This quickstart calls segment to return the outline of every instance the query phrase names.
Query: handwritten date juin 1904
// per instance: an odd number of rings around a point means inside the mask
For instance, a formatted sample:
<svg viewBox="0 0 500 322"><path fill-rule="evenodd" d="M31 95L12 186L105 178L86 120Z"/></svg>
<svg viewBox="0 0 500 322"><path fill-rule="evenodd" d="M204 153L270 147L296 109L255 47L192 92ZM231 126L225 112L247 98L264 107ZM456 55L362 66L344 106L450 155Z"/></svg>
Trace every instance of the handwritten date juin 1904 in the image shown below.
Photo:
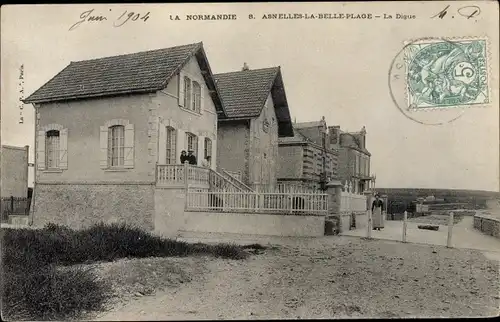
<svg viewBox="0 0 500 322"><path fill-rule="evenodd" d="M150 12L145 13L131 12L124 10L115 20L113 23L113 27L119 27L123 25L129 21L141 21L146 22L149 18ZM107 16L103 15L93 15L95 9L93 9L82 12L79 17L79 20L70 27L69 30L70 31L75 29L86 22L91 23L99 22L103 22L108 20ZM111 12L111 9L108 10Z"/></svg>

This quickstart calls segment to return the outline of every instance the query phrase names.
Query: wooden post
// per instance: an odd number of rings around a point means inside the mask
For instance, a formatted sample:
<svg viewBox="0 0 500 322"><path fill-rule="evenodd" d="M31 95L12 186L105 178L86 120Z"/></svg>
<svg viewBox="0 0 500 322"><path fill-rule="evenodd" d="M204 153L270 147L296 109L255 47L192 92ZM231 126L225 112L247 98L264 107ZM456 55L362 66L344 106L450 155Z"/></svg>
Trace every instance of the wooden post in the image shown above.
<svg viewBox="0 0 500 322"><path fill-rule="evenodd" d="M371 209L368 209L367 212L367 218L368 216L367 225L367 238L371 238L372 228L372 214Z"/></svg>
<svg viewBox="0 0 500 322"><path fill-rule="evenodd" d="M13 214L14 212L14 198L15 197L11 196L10 201L10 214Z"/></svg>
<svg viewBox="0 0 500 322"><path fill-rule="evenodd" d="M403 225L403 229L402 240L405 244L407 241L407 211L404 212Z"/></svg>
<svg viewBox="0 0 500 322"><path fill-rule="evenodd" d="M184 164L184 181L186 189L186 191L188 187L188 183L189 175L188 174L189 166L187 162L187 160Z"/></svg>
<svg viewBox="0 0 500 322"><path fill-rule="evenodd" d="M448 226L447 246L449 248L453 247L452 246L452 235L454 220L454 213L452 212L450 212Z"/></svg>

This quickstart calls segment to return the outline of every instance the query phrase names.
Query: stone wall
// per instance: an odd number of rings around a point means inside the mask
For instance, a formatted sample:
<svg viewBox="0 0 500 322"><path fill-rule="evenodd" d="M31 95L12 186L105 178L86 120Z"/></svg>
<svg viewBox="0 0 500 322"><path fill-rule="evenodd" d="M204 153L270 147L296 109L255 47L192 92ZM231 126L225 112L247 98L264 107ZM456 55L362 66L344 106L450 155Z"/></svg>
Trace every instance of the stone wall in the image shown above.
<svg viewBox="0 0 500 322"><path fill-rule="evenodd" d="M324 235L325 225L325 217L321 216L265 214L258 214L203 212L185 211L182 231L197 232L230 233L257 235L288 236L303 237L318 237Z"/></svg>
<svg viewBox="0 0 500 322"><path fill-rule="evenodd" d="M76 229L89 226L99 222L109 223L118 222L125 222L151 231L154 226L154 186L150 184L101 184L97 185L91 184L37 184L34 203L33 226L43 226L48 223L66 225Z"/></svg>
<svg viewBox="0 0 500 322"><path fill-rule="evenodd" d="M500 238L500 218L498 218L491 216L482 214L478 214L474 216L474 228L479 230L484 233L495 237Z"/></svg>
<svg viewBox="0 0 500 322"><path fill-rule="evenodd" d="M22 147L15 147L2 145L0 149L0 162L1 160L0 169L1 182L0 191L0 197L10 197L10 196L26 198L28 193L28 146Z"/></svg>

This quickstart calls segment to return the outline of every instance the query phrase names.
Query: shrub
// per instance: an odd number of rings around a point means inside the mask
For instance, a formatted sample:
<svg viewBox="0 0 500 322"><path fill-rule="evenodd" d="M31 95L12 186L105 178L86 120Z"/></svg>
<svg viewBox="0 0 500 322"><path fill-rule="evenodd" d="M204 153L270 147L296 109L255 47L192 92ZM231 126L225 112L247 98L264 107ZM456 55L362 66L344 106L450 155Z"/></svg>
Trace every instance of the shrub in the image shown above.
<svg viewBox="0 0 500 322"><path fill-rule="evenodd" d="M34 270L28 270L18 271L10 269L4 269L4 281L2 299L3 316L9 319L38 320L56 320L72 318L76 319L85 311L101 310L111 292L110 286L104 281L99 281L95 273L81 267L70 267L63 270L57 268L52 265L48 265Z"/></svg>
<svg viewBox="0 0 500 322"><path fill-rule="evenodd" d="M4 314L10 318L19 318L35 320L75 318L83 311L99 310L111 293L109 284L97 280L93 272L80 267L70 266L56 268L56 265L70 265L100 261L109 261L126 257L159 257L186 256L196 254L203 254L232 259L244 259L249 255L242 247L229 244L208 245L199 243L195 244L163 238L125 224L116 224L106 225L101 223L82 230L75 230L55 224L48 224L42 229L2 229L2 252L3 284L2 293Z"/></svg>

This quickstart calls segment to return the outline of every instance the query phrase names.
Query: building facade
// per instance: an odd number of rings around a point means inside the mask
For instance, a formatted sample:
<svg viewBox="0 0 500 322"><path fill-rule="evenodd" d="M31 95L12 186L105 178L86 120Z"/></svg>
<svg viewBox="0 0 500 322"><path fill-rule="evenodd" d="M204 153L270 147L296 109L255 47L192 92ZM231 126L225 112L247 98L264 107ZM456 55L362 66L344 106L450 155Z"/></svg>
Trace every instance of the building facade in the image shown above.
<svg viewBox="0 0 500 322"><path fill-rule="evenodd" d="M279 163L278 182L297 184L313 188L322 188L328 182L337 178L338 174L338 151L330 147L328 129L324 118L318 122L294 123L294 137L279 138Z"/></svg>
<svg viewBox="0 0 500 322"><path fill-rule="evenodd" d="M247 186L266 185L272 186L276 184L278 175L278 138L293 135L287 101L280 69L279 67L251 70L245 65L242 71L219 74L214 76L222 97L227 116L218 118L218 170L238 175Z"/></svg>
<svg viewBox="0 0 500 322"><path fill-rule="evenodd" d="M370 163L371 155L366 146L366 130L364 126L359 132L343 132L339 126L332 126L328 128L330 144L331 148L338 150L338 176L343 185L350 183L355 193L360 194L371 188L371 183L373 180L370 170Z"/></svg>
<svg viewBox="0 0 500 322"><path fill-rule="evenodd" d="M28 197L28 166L29 146L21 147L2 145L0 152L0 160L1 164L0 171L0 197L5 198L9 197L24 198Z"/></svg>
<svg viewBox="0 0 500 322"><path fill-rule="evenodd" d="M211 167L215 169L217 138L217 114L225 114L202 44L201 43L72 63L24 101L35 105L36 113L36 166L33 221L37 225L53 222L79 227L98 222L126 222L151 230L154 225L156 173L159 165L180 164L180 150L193 150L199 165L202 159L209 155L214 158Z"/></svg>

